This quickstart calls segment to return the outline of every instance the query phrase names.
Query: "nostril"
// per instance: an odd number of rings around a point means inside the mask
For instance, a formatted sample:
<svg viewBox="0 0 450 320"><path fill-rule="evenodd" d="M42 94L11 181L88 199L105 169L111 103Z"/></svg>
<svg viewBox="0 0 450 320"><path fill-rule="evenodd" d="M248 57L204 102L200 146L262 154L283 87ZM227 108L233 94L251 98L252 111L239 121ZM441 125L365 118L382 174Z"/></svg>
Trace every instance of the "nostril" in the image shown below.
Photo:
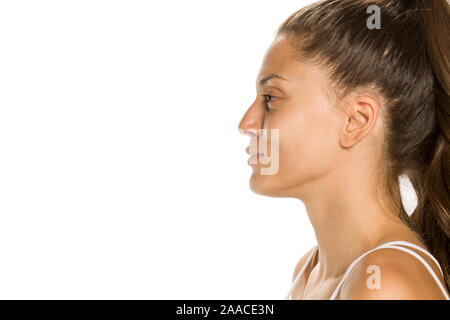
<svg viewBox="0 0 450 320"><path fill-rule="evenodd" d="M252 137L257 135L257 130L255 129L249 129L245 130L239 129L243 131L243 132L240 131L242 134L247 135Z"/></svg>

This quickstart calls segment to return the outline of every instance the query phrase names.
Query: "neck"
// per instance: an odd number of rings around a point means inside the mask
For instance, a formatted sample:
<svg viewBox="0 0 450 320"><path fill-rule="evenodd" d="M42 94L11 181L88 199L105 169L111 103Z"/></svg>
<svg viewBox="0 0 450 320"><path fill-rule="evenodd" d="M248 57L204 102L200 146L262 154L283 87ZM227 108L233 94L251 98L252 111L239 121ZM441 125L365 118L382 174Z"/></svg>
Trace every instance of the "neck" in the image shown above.
<svg viewBox="0 0 450 320"><path fill-rule="evenodd" d="M395 210L389 211L378 201L373 188L375 184L362 174L359 179L353 172L335 172L333 178L327 177L327 181L320 182L315 181L313 186L307 186L308 194L303 194L300 198L304 203L310 220L314 229L319 249L318 272L319 278L337 278L343 274L351 262L366 251L371 249L384 242L403 239L414 240L414 234L400 220Z"/></svg>

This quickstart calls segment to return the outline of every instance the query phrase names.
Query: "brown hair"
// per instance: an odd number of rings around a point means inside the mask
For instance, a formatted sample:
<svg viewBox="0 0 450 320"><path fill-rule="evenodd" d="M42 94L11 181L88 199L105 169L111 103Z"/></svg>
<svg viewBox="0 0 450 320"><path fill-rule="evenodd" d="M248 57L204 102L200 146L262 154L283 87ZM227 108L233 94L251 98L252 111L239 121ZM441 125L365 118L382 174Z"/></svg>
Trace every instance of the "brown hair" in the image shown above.
<svg viewBox="0 0 450 320"><path fill-rule="evenodd" d="M450 16L449 3L445 0L325 0L310 5L292 14L279 28L277 34L286 36L298 46L299 57L316 62L330 69L330 77L343 96L355 89L367 87L375 88L386 103L383 112L385 134L382 155L381 173L382 191L389 196L401 219L416 232L421 240L441 264L447 288L450 289L450 190L450 98L450 66L449 62ZM417 194L418 204L411 216L407 215L401 200L398 178L403 175L409 178ZM371 5L378 5L381 15L381 29L368 29L366 22L370 15L366 9Z"/></svg>

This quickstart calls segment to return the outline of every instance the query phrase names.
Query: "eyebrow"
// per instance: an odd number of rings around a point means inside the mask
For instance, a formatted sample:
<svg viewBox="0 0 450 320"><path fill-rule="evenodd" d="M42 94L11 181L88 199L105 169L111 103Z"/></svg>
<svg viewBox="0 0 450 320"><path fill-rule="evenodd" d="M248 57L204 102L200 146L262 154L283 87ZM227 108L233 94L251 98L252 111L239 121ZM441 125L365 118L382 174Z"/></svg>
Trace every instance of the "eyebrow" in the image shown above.
<svg viewBox="0 0 450 320"><path fill-rule="evenodd" d="M287 81L288 80L276 74L272 74L274 73L270 74L264 77L259 80L259 85L262 86L263 84L271 79L276 78Z"/></svg>

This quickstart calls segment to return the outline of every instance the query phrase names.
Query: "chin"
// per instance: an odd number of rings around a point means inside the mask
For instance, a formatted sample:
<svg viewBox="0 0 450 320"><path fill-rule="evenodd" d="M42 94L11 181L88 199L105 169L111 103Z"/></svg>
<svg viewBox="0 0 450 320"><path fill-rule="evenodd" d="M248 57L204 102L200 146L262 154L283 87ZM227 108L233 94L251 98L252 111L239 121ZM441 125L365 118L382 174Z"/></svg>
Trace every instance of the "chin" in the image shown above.
<svg viewBox="0 0 450 320"><path fill-rule="evenodd" d="M254 168L253 172L249 180L249 186L252 191L257 194L266 196L275 197L286 197L287 195L283 192L283 188L280 188L277 182L277 175L260 175L258 168Z"/></svg>

